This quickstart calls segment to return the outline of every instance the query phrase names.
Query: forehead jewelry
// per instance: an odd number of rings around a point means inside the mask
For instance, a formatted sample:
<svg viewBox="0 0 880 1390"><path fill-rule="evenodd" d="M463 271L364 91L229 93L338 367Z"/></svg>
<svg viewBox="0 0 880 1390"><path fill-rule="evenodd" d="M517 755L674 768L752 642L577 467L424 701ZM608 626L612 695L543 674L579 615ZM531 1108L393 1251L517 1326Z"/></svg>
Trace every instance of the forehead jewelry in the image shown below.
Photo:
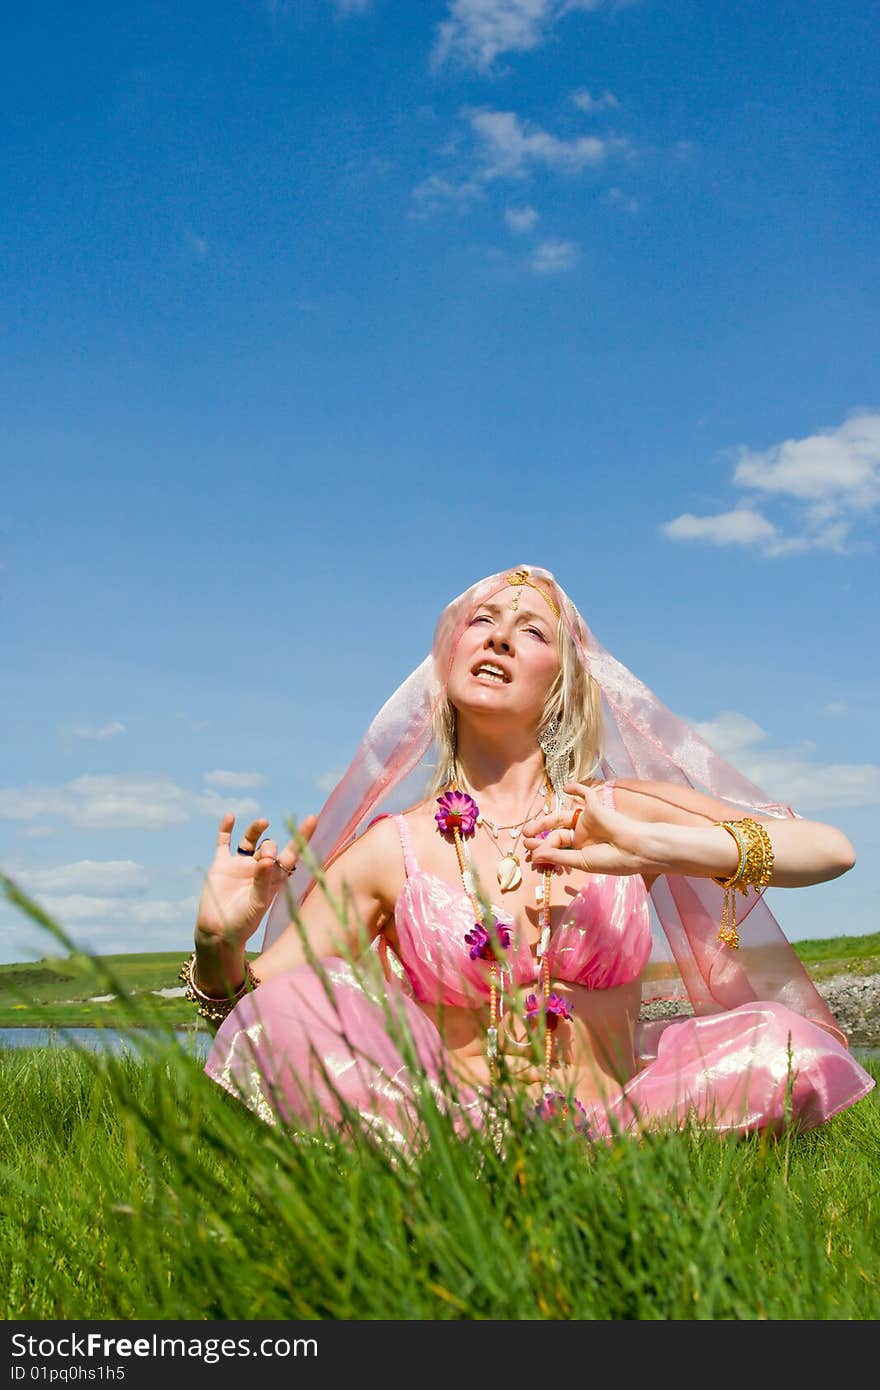
<svg viewBox="0 0 880 1390"><path fill-rule="evenodd" d="M521 592L522 586L527 585L532 588L541 595L551 608L557 620L561 617L560 611L549 591L542 585L531 578L529 570L523 568L510 572L505 577L505 583L514 586ZM514 606L518 603L518 597L515 601Z"/></svg>

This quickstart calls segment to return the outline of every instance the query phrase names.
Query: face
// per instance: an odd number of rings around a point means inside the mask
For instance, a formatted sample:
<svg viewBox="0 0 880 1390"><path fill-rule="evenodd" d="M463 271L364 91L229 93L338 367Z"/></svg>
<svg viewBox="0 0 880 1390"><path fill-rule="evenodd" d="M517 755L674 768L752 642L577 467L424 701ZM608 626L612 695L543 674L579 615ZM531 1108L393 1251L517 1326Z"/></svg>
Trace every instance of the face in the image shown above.
<svg viewBox="0 0 880 1390"><path fill-rule="evenodd" d="M560 668L556 634L557 620L548 602L532 587L513 588L505 586L472 613L457 647L449 678L448 698L459 711L492 712L513 714L537 727L546 699Z"/></svg>

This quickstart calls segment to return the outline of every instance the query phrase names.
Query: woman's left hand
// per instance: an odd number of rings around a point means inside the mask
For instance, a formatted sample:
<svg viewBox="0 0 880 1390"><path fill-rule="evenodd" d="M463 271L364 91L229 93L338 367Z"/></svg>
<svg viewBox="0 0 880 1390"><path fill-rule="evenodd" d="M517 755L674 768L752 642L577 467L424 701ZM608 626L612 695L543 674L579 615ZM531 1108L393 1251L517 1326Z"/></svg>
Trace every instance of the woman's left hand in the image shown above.
<svg viewBox="0 0 880 1390"><path fill-rule="evenodd" d="M578 783L569 783L563 789L573 802L565 809L536 817L524 826L522 843L534 868L544 864L581 871L621 875L656 872L656 867L646 855L647 825L604 804L597 789Z"/></svg>

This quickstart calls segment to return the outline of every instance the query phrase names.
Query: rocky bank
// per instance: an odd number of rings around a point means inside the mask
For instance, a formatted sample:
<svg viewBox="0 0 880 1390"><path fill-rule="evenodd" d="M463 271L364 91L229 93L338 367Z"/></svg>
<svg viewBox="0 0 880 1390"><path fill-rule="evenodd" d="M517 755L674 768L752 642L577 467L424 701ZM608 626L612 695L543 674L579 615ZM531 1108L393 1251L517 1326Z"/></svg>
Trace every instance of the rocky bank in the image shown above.
<svg viewBox="0 0 880 1390"><path fill-rule="evenodd" d="M848 1035L851 1046L862 1048L880 1048L880 974L858 974L842 972L815 984L836 1020ZM643 1019L649 1020L689 1015L692 1011L687 1001L657 999L643 1004L641 1014Z"/></svg>

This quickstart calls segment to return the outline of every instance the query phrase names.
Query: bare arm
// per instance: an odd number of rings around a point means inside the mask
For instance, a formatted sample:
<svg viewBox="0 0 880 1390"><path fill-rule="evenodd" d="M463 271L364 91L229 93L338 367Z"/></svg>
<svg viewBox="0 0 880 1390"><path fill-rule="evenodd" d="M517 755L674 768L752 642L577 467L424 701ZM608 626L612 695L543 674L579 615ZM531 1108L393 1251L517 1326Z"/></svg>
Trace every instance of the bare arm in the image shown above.
<svg viewBox="0 0 880 1390"><path fill-rule="evenodd" d="M380 821L334 860L325 873L326 892L316 883L298 913L308 947L293 920L279 938L251 963L260 982L303 963L310 954L319 957L342 953L356 957L363 946L378 931L394 899L393 879L400 853L391 821ZM195 973L199 988L207 995L218 998L237 988L244 978L246 947L278 893L286 891L289 873L297 862L297 848L292 840L281 852L273 839L262 840L254 856L238 855L230 848L234 819L231 814L223 817L217 839L217 851L202 891L195 928ZM238 842L254 848L269 824L264 820L252 822ZM307 840L314 829L315 817L309 817L299 829Z"/></svg>
<svg viewBox="0 0 880 1390"><path fill-rule="evenodd" d="M308 954L318 957L341 954L355 958L376 935L392 911L397 894L395 878L402 870L400 845L391 820L382 820L368 830L333 861L324 874L326 892L316 883L299 910L301 930L293 920L281 935L254 961L254 969L261 982L305 962ZM302 938L303 933L308 942L308 952Z"/></svg>
<svg viewBox="0 0 880 1390"><path fill-rule="evenodd" d="M728 878L738 868L738 849L732 837L716 821L741 819L741 809L694 790L667 783L632 779L615 782L615 810L603 806L596 791L576 783L566 789L582 809L575 828L574 846L568 847L570 814L544 817L527 825L523 842L536 860L600 872L621 874L642 873L648 886L662 873ZM770 884L779 887L799 887L834 879L853 867L856 855L848 838L834 826L808 820L755 816L767 829L775 855ZM551 832L545 842L538 837L543 829Z"/></svg>

